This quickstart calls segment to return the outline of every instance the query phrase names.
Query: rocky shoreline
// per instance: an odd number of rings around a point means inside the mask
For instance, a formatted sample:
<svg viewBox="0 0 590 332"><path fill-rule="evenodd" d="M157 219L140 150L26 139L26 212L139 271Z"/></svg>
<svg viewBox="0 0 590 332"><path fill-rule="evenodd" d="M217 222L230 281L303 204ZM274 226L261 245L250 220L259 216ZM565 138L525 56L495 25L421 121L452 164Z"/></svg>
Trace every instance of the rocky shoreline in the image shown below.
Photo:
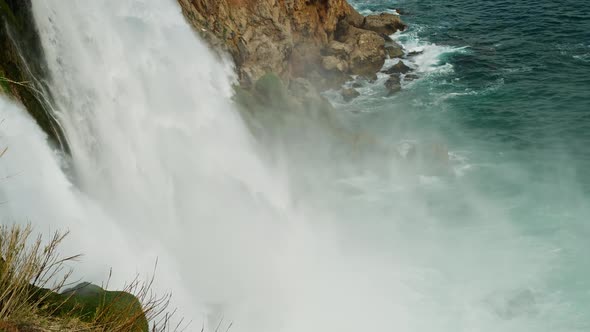
<svg viewBox="0 0 590 332"><path fill-rule="evenodd" d="M268 74L277 75L289 88L293 80L305 80L321 91L341 88L343 84L357 78L375 81L387 58L401 58L405 56L403 48L388 36L407 28L399 15L386 13L364 16L359 13L345 0L317 0L313 1L299 0L288 2L277 0L179 0L185 16L198 33L218 52L225 52L231 56L235 64L241 88L252 88L259 79ZM400 61L402 67L394 66L387 73L392 77L386 86L391 94L401 89L400 75L410 69ZM341 91L345 100L352 100L357 94L353 86Z"/></svg>

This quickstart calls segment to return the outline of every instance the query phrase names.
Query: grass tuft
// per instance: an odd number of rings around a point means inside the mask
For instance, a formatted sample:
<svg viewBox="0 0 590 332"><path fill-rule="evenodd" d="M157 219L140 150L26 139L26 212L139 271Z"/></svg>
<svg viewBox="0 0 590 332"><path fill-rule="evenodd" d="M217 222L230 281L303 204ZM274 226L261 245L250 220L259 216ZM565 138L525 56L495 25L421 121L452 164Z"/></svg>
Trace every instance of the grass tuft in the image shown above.
<svg viewBox="0 0 590 332"><path fill-rule="evenodd" d="M59 255L58 248L69 232L56 232L46 241L40 236L33 237L32 226L12 226L0 225L0 331L90 331L113 332L160 332L181 330L182 319L175 327L171 323L174 312L168 312L171 295L158 296L153 290L154 275L147 281L142 281L138 276L121 291L109 291L89 283L82 283L74 287L68 282L73 271L65 266L79 259L80 255L64 256Z"/></svg>

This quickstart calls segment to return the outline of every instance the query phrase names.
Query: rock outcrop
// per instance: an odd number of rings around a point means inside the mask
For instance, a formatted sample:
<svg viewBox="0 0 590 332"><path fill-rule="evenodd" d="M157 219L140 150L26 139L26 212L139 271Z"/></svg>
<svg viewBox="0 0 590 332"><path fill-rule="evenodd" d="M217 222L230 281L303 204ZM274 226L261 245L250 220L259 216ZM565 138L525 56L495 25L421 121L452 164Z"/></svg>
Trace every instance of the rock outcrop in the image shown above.
<svg viewBox="0 0 590 332"><path fill-rule="evenodd" d="M392 14L382 14L366 17L362 16L344 0L179 0L184 14L188 20L204 38L215 48L229 53L233 58L242 86L251 86L267 73L274 73L286 82L296 78L306 78L321 88L335 87L347 80L351 74L372 77L380 70L386 56L385 43L388 35L406 27L397 16Z"/></svg>
<svg viewBox="0 0 590 332"><path fill-rule="evenodd" d="M43 78L47 77L43 52L40 40L33 19L30 0L0 0L0 93L6 94L22 103L41 128L47 133L51 141L65 151L69 151L66 140L57 122L50 112L47 101L50 97L43 87Z"/></svg>
<svg viewBox="0 0 590 332"><path fill-rule="evenodd" d="M346 89L342 89L341 94L343 98L344 101L348 102L354 99L359 96L360 96L360 94L356 89L352 88L344 88Z"/></svg>

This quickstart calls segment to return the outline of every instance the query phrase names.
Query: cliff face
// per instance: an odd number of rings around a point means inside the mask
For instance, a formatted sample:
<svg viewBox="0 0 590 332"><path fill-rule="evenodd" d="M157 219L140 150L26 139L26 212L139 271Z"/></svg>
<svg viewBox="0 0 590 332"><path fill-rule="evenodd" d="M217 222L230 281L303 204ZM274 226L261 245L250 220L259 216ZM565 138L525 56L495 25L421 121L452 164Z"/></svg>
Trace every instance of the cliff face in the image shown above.
<svg viewBox="0 0 590 332"><path fill-rule="evenodd" d="M38 124L48 135L51 142L68 152L67 143L58 123L52 115L48 105L49 95L43 85L43 79L47 77L42 47L32 15L30 0L0 0L0 93L4 93L21 102Z"/></svg>
<svg viewBox="0 0 590 332"><path fill-rule="evenodd" d="M250 85L265 74L271 72L286 80L299 77L304 77L322 85L328 85L344 81L348 75L353 74L368 76L374 75L381 67L386 56L385 49L386 35L405 27L397 16L389 14L379 22L380 26L375 28L374 20L368 20L357 12L344 0L179 0L185 16L201 35L216 48L229 52L235 61L241 82L245 85Z"/></svg>

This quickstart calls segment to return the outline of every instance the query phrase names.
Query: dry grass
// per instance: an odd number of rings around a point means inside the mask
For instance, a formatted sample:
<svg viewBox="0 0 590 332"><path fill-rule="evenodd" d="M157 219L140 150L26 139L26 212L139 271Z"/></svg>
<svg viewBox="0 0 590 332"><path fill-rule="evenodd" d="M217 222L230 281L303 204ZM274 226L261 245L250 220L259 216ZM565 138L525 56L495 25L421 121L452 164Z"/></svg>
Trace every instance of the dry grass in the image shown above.
<svg viewBox="0 0 590 332"><path fill-rule="evenodd" d="M31 241L32 229L29 225L24 227L0 225L0 320L8 321L13 320L22 320L36 312L35 308L39 306L50 293L42 294L34 286L56 292L65 286L71 271L65 269L64 263L74 260L80 256L60 257L57 252L57 247L67 234L56 232L47 244L43 244L43 240L40 235Z"/></svg>
<svg viewBox="0 0 590 332"><path fill-rule="evenodd" d="M66 267L67 263L77 260L79 255L63 257L59 255L58 247L69 232L55 232L47 242L40 236L33 237L31 226L10 226L0 225L0 331L96 331L111 332L148 331L159 332L181 330L182 319L177 325L172 326L170 321L175 312L168 312L171 295L158 296L153 290L154 277L144 283L138 276L121 291L105 291L99 287L89 285L98 292L89 297L78 296L85 290L79 289L62 295L58 292L70 286L69 281L72 271Z"/></svg>

